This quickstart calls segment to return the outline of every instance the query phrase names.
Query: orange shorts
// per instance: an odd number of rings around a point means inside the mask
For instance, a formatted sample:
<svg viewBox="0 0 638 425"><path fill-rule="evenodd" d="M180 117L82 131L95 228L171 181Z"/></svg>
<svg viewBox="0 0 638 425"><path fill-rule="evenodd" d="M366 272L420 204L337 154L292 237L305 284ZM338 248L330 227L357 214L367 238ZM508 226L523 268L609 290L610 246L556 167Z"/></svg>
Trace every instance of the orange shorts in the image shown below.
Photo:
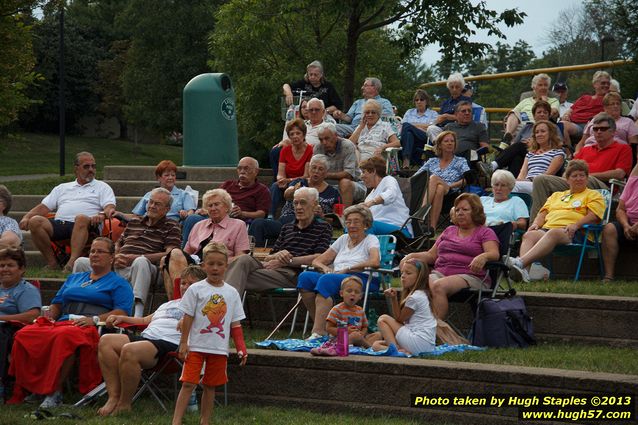
<svg viewBox="0 0 638 425"><path fill-rule="evenodd" d="M190 351L185 360L180 380L182 382L192 383L196 385L200 383L200 379L203 365L206 364L204 375L201 379L201 383L206 386L213 387L225 384L228 380L226 371L227 367L227 356L215 354L196 352Z"/></svg>

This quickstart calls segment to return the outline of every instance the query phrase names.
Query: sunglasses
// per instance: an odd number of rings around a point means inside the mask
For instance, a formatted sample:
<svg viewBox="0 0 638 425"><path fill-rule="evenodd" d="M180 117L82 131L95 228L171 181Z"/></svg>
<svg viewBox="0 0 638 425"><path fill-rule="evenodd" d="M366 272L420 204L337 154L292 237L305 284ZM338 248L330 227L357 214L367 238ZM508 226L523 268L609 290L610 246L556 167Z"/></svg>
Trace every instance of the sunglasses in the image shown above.
<svg viewBox="0 0 638 425"><path fill-rule="evenodd" d="M610 129L610 127L602 127L594 126L593 128L592 126L592 131L597 132L602 131L606 131Z"/></svg>

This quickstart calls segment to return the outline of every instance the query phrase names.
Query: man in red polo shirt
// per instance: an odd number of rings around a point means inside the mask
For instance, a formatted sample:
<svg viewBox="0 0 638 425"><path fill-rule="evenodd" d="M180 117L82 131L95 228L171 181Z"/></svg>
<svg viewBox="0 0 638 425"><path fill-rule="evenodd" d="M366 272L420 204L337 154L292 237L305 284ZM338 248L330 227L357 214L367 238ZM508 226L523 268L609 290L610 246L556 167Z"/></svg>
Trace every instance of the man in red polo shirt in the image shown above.
<svg viewBox="0 0 638 425"><path fill-rule="evenodd" d="M613 139L616 126L615 121L608 113L601 112L593 118L592 130L597 143L583 148L573 158L586 161L589 166L589 176L588 187L593 189L608 188L607 182L611 179L624 179L630 172L632 165L632 153L629 145L619 143ZM533 179L532 206L530 217L535 217L539 210L544 204L548 196L554 192L567 190L569 186L563 177L542 175Z"/></svg>

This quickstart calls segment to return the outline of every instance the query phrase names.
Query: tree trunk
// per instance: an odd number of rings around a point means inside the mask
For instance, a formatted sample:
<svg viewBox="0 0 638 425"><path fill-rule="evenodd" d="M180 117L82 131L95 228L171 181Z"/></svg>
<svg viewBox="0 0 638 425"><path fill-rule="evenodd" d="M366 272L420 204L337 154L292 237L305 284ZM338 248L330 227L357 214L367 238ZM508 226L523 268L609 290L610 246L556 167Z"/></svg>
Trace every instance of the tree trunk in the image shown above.
<svg viewBox="0 0 638 425"><path fill-rule="evenodd" d="M119 139L126 140L128 139L128 128L126 120L122 118L118 118L118 120L120 131Z"/></svg>
<svg viewBox="0 0 638 425"><path fill-rule="evenodd" d="M348 110L354 101L355 75L357 56L357 46L359 35L359 20L354 9L350 15L347 33L346 56L346 66L344 78L344 111Z"/></svg>

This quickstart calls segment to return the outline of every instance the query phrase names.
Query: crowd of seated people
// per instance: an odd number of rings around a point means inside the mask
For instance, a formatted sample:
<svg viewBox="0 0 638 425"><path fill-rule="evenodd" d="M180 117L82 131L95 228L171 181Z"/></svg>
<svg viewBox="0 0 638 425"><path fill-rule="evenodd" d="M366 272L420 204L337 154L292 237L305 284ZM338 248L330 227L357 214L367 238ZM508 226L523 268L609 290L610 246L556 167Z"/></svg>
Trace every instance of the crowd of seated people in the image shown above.
<svg viewBox="0 0 638 425"><path fill-rule="evenodd" d="M393 116L391 103L380 96L381 82L373 77L364 79L361 96L345 114L333 86L324 79L321 63L312 62L303 81L283 85L287 104L298 87L312 93L302 102L302 118L286 123L286 137L278 147L276 180L270 189L258 181L259 165L255 158L243 157L237 166L238 178L204 194L200 211L191 197L175 185L177 167L170 161L162 161L154 171L160 187L145 194L128 218L132 218L118 243L99 237L92 240L88 258L82 260L81 249L100 232L100 224L115 214L115 196L106 183L95 180L96 162L91 154L83 151L75 158L76 181L58 186L22 219L18 227L28 229L50 268L60 267L50 248L51 241L70 239L71 257L64 267L73 271L51 303L51 316L57 320L71 319L65 327L39 322L17 333L15 347L21 355L10 364L18 385L31 393L45 395L42 407L54 407L61 403L61 384L70 372L76 355L89 366L79 385L83 392L99 379L97 322L150 324L148 333L139 341L120 335L108 335L100 340L100 361L110 397L99 413L106 416L130 409L131 398L140 376L122 367L118 359L133 349L137 354L136 369L152 367L163 352L181 350L179 331L163 333L176 318L167 312L180 304L174 300L143 318L151 278L161 270L169 298L176 279L183 278L182 292L197 279L186 279L197 263L218 283L220 275L238 292L297 287L313 321L311 339L331 334L329 314L343 288L342 280L355 276L366 286L369 277L364 268L380 265L379 236L402 230L407 238L413 235L410 225L402 228L410 213L396 178L387 174L385 148L403 146L402 166L421 165L423 145L432 142L436 154L420 167L430 173L425 202L432 206L428 225L436 229L445 195L457 191L450 225L437 236L431 249L407 255L402 266L409 289L418 284L420 306L431 313L421 319L446 318L450 296L465 288L490 287L484 264L500 258L498 237L491 227L511 223L513 229L525 231L520 252L509 264L516 280L529 281L529 266L555 249L583 237L582 225L601 221L605 206L600 194L586 186L607 187L610 179L630 176L613 223L607 224L603 233L605 280L612 280L619 248L637 240L637 167L629 174L633 157L628 144L638 144L638 128L631 119L621 116L621 96L608 92L609 74L597 71L593 79L595 95L580 98L570 106L566 100L567 84L553 85L561 100L550 97L551 78L541 73L532 80L533 96L523 99L506 118L506 147L490 166L492 197L461 193L472 150L490 147L485 127L473 120L473 103L461 74L452 74L447 81L450 98L444 101L438 114L430 109L428 93L418 89L414 95L415 108L405 113L400 137L383 117ZM11 194L0 185L0 266L12 272L0 274L0 291L24 291L26 300L9 309L0 302L0 321L5 315L29 322L38 315L41 304L22 276L26 264L2 247L19 245L21 234L5 217L11 206ZM552 120L561 115L568 135L574 136L580 123L584 134L568 166L559 129ZM398 317L405 321L402 303L395 316L382 319L383 339L376 347L403 341L394 325ZM323 216L337 212L336 203L346 207L341 222L345 233L331 243L333 229ZM273 248L263 263L250 255L249 236L255 236L257 247L274 240ZM30 351L46 330L54 356L48 350L40 359ZM532 211L512 192L532 193ZM35 373L27 373L26 358L41 368ZM68 332L81 347L65 343ZM373 291L380 285L376 276L370 280ZM419 275L431 265L427 279ZM57 210L53 220L45 215ZM302 272L301 265L315 268ZM565 178L558 176L565 167Z"/></svg>

